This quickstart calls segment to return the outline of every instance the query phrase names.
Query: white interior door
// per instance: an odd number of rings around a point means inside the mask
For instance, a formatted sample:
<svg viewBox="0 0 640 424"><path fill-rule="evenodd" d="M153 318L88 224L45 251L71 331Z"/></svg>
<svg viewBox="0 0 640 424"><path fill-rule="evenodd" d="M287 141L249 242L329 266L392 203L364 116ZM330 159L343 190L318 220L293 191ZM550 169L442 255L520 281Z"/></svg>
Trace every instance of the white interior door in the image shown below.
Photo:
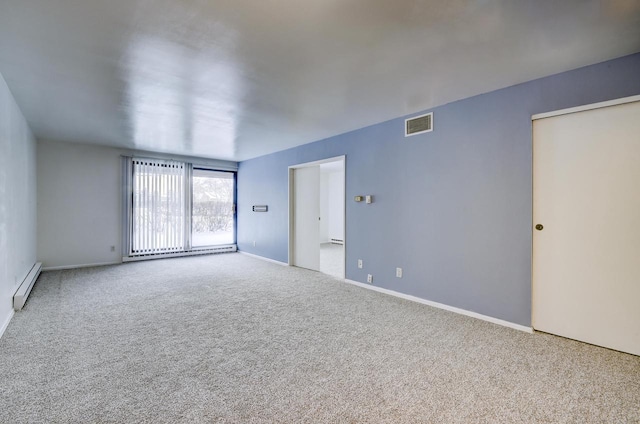
<svg viewBox="0 0 640 424"><path fill-rule="evenodd" d="M533 225L542 224L542 230L533 229L533 327L538 330L634 354L640 355L640 101L537 120L533 123L534 156Z"/></svg>
<svg viewBox="0 0 640 424"><path fill-rule="evenodd" d="M300 267L318 271L320 264L320 170L318 165L294 169L293 178L294 204L293 228L294 238L293 242L294 248L293 265Z"/></svg>

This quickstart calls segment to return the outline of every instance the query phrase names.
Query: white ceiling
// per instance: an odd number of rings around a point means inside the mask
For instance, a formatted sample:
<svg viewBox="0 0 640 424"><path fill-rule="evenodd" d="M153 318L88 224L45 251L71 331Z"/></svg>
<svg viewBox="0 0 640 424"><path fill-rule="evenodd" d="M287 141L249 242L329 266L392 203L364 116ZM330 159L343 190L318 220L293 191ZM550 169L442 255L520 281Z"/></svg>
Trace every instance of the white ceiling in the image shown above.
<svg viewBox="0 0 640 424"><path fill-rule="evenodd" d="M500 0L253 0L0 0L0 69L35 134L39 138L106 145L211 158L242 160L295 146L491 90L640 51L640 0Z"/></svg>

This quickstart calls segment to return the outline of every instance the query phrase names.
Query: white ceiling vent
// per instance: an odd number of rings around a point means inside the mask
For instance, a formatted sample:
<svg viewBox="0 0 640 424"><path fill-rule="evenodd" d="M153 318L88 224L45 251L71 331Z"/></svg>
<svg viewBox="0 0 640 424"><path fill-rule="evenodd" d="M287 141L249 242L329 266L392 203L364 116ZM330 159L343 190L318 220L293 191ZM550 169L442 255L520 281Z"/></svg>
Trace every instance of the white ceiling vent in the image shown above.
<svg viewBox="0 0 640 424"><path fill-rule="evenodd" d="M405 137L411 136L424 133L433 131L433 112L415 117L413 117L405 120Z"/></svg>

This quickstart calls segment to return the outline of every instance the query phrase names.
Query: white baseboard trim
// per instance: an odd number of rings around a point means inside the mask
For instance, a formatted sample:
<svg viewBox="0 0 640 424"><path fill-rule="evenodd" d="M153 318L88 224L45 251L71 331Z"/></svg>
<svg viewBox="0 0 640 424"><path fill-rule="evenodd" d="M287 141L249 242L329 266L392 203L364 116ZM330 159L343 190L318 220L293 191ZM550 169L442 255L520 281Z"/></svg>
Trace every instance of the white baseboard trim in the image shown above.
<svg viewBox="0 0 640 424"><path fill-rule="evenodd" d="M2 337L9 324L15 313L13 309L11 309L9 314L5 321L0 328L0 338Z"/></svg>
<svg viewBox="0 0 640 424"><path fill-rule="evenodd" d="M238 253L248 256L265 261L277 264L283 266L289 266L289 264L261 256L238 250L237 254Z"/></svg>
<svg viewBox="0 0 640 424"><path fill-rule="evenodd" d="M456 313L482 320L528 333L533 333L533 328L492 317L455 307L409 295L369 284L358 282L353 280L345 279L346 283L354 285L400 298L434 307Z"/></svg>
<svg viewBox="0 0 640 424"><path fill-rule="evenodd" d="M62 270L75 269L92 267L96 267L122 264L121 260L114 262L108 262L96 263L86 264L72 265L68 265L48 267L43 267L41 271L47 271Z"/></svg>

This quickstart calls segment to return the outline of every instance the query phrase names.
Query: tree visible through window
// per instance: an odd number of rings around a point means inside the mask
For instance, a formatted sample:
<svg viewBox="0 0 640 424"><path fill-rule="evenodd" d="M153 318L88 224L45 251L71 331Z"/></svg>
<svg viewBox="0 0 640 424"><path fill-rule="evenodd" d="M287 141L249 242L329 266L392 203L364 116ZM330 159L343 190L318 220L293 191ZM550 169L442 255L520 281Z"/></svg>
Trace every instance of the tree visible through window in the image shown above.
<svg viewBox="0 0 640 424"><path fill-rule="evenodd" d="M194 169L192 187L192 247L200 247L234 243L234 173Z"/></svg>

